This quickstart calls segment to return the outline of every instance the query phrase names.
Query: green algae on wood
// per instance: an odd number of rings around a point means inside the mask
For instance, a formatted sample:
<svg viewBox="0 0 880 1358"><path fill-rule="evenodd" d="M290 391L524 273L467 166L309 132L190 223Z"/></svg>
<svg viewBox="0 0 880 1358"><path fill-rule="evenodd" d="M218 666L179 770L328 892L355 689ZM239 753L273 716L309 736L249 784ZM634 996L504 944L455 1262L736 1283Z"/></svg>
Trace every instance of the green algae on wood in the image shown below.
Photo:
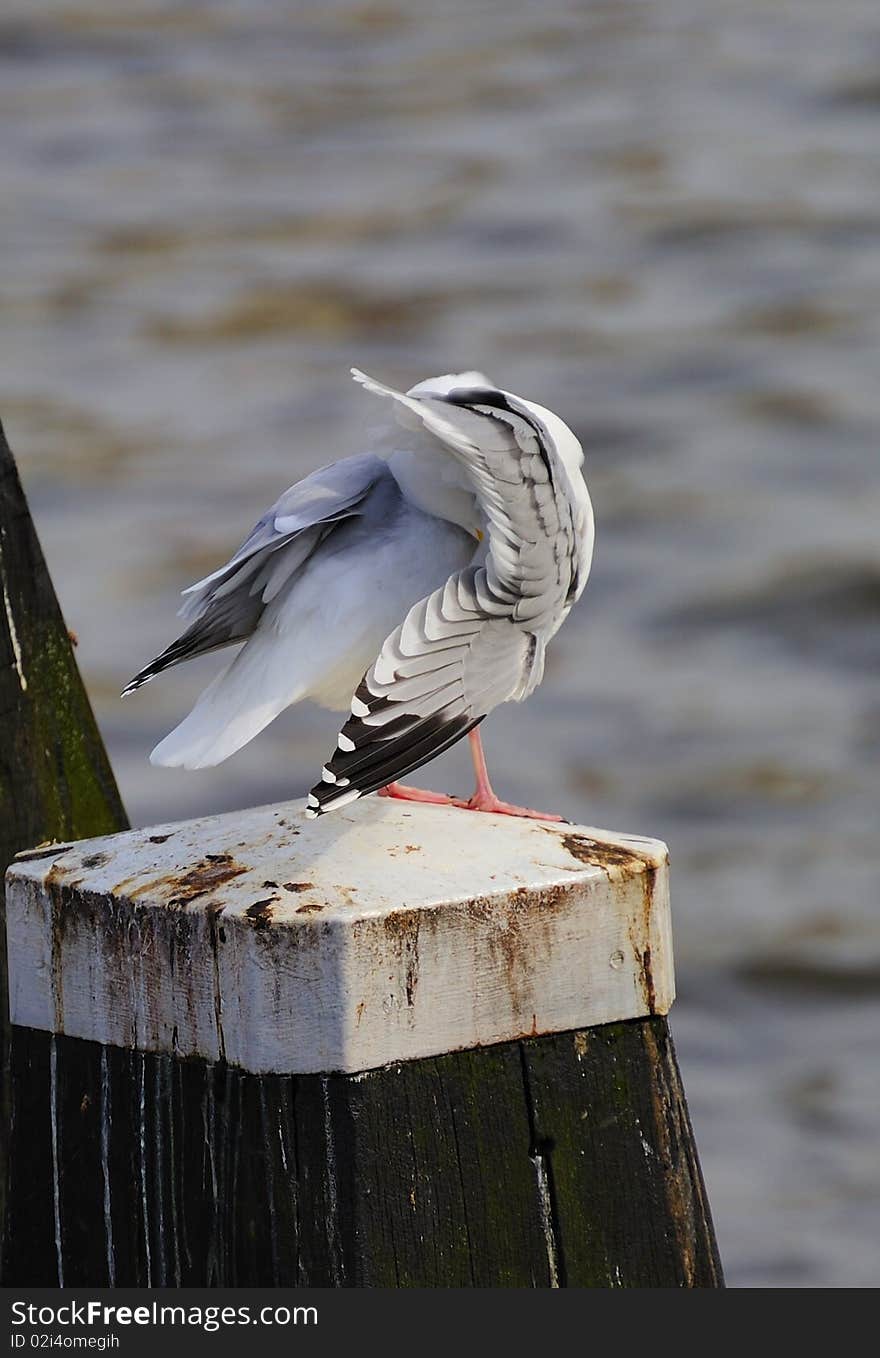
<svg viewBox="0 0 880 1358"><path fill-rule="evenodd" d="M45 841L77 839L123 830L128 823L113 775L76 663L71 643L38 540L12 454L0 424L0 796L0 866L4 872L16 853ZM2 1217L6 1177L8 1102L6 1098L9 1043L5 929L0 928L0 1053L4 1092L0 1114L0 1221Z"/></svg>
<svg viewBox="0 0 880 1358"><path fill-rule="evenodd" d="M17 852L44 840L85 838L127 828L127 820L108 759L75 660L70 638L46 567L10 450L0 427L0 582L3 606L0 616L0 856L4 870Z"/></svg>

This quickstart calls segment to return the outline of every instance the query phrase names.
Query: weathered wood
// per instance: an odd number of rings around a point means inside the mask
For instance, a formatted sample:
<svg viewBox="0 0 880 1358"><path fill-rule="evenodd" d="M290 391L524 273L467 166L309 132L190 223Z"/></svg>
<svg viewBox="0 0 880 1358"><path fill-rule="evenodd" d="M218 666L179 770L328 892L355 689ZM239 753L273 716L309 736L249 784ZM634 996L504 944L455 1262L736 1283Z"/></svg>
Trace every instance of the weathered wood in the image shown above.
<svg viewBox="0 0 880 1358"><path fill-rule="evenodd" d="M10 450L0 425L0 589L3 605L0 617L0 862L4 869L18 851L43 840L79 839L125 829L127 821L107 756L77 668L69 636L47 570Z"/></svg>
<svg viewBox="0 0 880 1358"><path fill-rule="evenodd" d="M14 1179L10 1211L16 1248L7 1257L8 1281L18 1286L66 1284L501 1287L718 1287L723 1281L666 1019L659 1016L402 1063L359 1075L258 1076L225 1066L115 1049L18 1028L14 1034L15 1154L25 1171Z"/></svg>
<svg viewBox="0 0 880 1358"><path fill-rule="evenodd" d="M664 1016L674 996L665 845L641 838L374 800L308 823L299 803L110 837L19 857L7 877L12 989L16 1176L12 1188L10 1275L17 1283L348 1286L719 1286L720 1271L685 1104Z"/></svg>
<svg viewBox="0 0 880 1358"><path fill-rule="evenodd" d="M524 1071L532 1113L534 1154L543 1158L559 1248L559 1273L561 1285L585 1285L585 1279L606 1279L605 1285L638 1286L645 1277L659 1280L650 1285L675 1287L718 1286L722 1277L710 1214L671 1037L665 1023L649 1022L631 1025L613 1025L575 1034L571 1041L555 1043L531 1042L523 1044Z"/></svg>
<svg viewBox="0 0 880 1358"><path fill-rule="evenodd" d="M128 824L110 767L74 658L71 643L46 567L12 455L0 425L0 753L0 869L4 870L17 851L46 840L74 839L121 830ZM6 1181L6 1148L9 1032L5 930L0 929L0 1077L3 1091L0 1112L0 1222Z"/></svg>
<svg viewBox="0 0 880 1358"><path fill-rule="evenodd" d="M255 1073L321 1073L356 1070L533 1035L668 1011L674 993L665 844L577 826L468 814L456 809L372 799L318 820L306 821L297 802L61 846L16 860L8 875L11 1005L14 1023L114 1045L229 1062Z"/></svg>

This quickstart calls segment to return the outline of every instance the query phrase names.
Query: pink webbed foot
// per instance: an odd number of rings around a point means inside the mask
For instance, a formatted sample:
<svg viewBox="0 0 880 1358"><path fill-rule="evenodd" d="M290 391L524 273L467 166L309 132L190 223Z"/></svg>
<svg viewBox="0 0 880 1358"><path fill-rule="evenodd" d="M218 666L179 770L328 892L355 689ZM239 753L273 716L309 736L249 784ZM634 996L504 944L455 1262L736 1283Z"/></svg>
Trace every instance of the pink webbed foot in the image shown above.
<svg viewBox="0 0 880 1358"><path fill-rule="evenodd" d="M469 800L451 798L452 805L471 811L498 814L554 822L564 822L564 818L557 814L544 812L512 804L499 799L493 793L485 794L478 791Z"/></svg>
<svg viewBox="0 0 880 1358"><path fill-rule="evenodd" d="M564 818L554 813L546 813L504 802L496 796L490 782L479 730L475 729L468 734L476 778L476 790L469 800L452 799L452 804L466 810L520 817L552 822L564 822Z"/></svg>
<svg viewBox="0 0 880 1358"><path fill-rule="evenodd" d="M453 799L445 794L422 789L395 782L393 782L377 791L379 796L400 800L420 803L442 805L451 805Z"/></svg>

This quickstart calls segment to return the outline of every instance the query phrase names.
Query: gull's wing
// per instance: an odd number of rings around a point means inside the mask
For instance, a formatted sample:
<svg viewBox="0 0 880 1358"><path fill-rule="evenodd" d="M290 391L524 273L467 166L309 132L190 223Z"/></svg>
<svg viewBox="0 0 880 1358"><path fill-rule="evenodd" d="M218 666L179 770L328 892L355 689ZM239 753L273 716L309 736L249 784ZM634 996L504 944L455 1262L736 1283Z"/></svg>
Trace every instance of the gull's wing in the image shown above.
<svg viewBox="0 0 880 1358"><path fill-rule="evenodd" d="M414 419L460 460L467 471L489 529L486 565L463 570L414 608L386 642L353 698L351 716L340 733L337 749L309 797L309 814L319 815L404 776L453 744L501 702L526 697L542 678L545 642L553 635L586 582L592 550L592 513L580 470L580 448L571 432L554 415L495 388L456 388L441 396L401 394L355 372L356 378L370 390L395 400L403 409L405 422ZM561 443L560 429L572 441L570 448Z"/></svg>
<svg viewBox="0 0 880 1358"><path fill-rule="evenodd" d="M535 639L512 622L489 591L485 567L470 567L450 577L445 586L413 606L403 623L386 639L379 656L361 682L352 701L351 715L340 732L336 751L309 796L307 814L316 815L346 804L402 777L451 746L501 702L526 694L538 659Z"/></svg>
<svg viewBox="0 0 880 1358"><path fill-rule="evenodd" d="M362 454L323 467L288 489L266 513L227 563L183 592L185 601L179 615L191 622L185 633L135 676L123 692L127 695L170 666L246 638L253 632L266 606L292 578L331 530L341 521L359 513L373 486L389 473L385 463L373 454Z"/></svg>
<svg viewBox="0 0 880 1358"><path fill-rule="evenodd" d="M593 514L580 466L582 455L577 439L558 417L533 403L496 388L459 387L442 394L402 394L353 369L354 378L372 392L395 400L405 423L416 422L453 454L466 471L488 525L487 579L494 594L511 602L514 619L543 631L558 610L560 596L570 605L580 595L589 572L593 543Z"/></svg>

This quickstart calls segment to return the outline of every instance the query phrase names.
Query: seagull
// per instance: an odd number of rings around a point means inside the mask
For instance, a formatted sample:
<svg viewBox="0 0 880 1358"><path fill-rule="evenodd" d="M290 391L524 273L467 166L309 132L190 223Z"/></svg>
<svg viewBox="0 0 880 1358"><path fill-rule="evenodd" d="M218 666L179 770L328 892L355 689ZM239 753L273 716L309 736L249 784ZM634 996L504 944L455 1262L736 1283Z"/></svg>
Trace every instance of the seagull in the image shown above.
<svg viewBox="0 0 880 1358"><path fill-rule="evenodd" d="M190 713L152 750L152 764L194 769L217 765L245 745L288 707L308 698L328 709L347 712L333 753L307 798L306 816L315 818L370 794L552 821L562 817L503 802L492 789L478 726L498 704L528 698L543 678L546 648L584 589L592 561L595 519L582 470L582 446L563 420L544 407L499 388L480 372L453 373L422 382L403 393L352 369L355 381L388 404L389 428L372 449L320 468L284 492L225 565L185 590L180 616L190 623L181 636L137 674L123 692L129 694L171 666L216 649L244 642L233 659L203 692ZM475 793L466 800L407 786L399 781L468 735L476 779Z"/></svg>

